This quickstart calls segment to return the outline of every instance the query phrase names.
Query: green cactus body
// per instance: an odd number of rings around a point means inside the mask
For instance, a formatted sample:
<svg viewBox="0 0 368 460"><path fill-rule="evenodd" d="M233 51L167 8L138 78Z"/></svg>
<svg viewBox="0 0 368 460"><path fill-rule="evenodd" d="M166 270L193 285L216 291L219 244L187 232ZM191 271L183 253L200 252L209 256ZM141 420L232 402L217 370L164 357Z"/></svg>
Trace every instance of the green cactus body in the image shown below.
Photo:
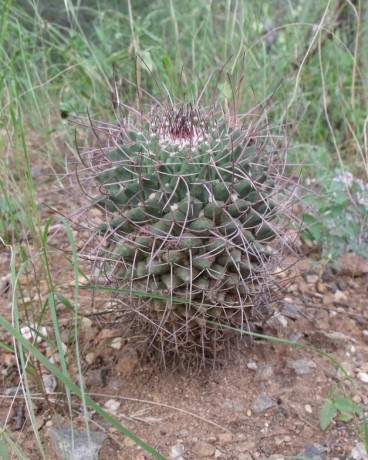
<svg viewBox="0 0 368 460"><path fill-rule="evenodd" d="M263 306L271 301L264 285L267 281L267 267L275 252L268 248L269 241L279 238L277 227L280 208L274 198L277 182L274 174L270 174L269 149L264 140L241 128L233 129L225 118L216 120L212 114L188 104L169 108L157 107L144 115L136 127L132 121L123 131L120 144L104 151L103 157L96 166L97 172L95 176L99 191L94 201L108 219L98 226L111 255L102 260L109 279L121 286L129 285L131 292L144 290L147 296L138 298L148 322L164 328L156 337L185 330L182 341L198 344L212 340L208 334L212 330L221 330L221 325L242 326L244 315L250 320ZM206 326L206 320L215 321L217 326ZM146 300L157 294L166 298Z"/></svg>

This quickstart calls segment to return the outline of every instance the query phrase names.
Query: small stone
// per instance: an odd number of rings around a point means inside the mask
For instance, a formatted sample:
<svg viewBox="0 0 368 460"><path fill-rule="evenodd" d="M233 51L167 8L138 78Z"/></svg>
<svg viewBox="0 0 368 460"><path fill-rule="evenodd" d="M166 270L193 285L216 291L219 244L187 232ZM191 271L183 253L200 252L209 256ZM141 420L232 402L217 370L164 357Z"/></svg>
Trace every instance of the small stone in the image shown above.
<svg viewBox="0 0 368 460"><path fill-rule="evenodd" d="M347 297L345 293L339 290L337 290L334 294L334 301L337 302L346 301L347 299Z"/></svg>
<svg viewBox="0 0 368 460"><path fill-rule="evenodd" d="M306 413L310 414L314 413L313 412L311 405L307 404L304 406L304 408L306 412Z"/></svg>
<svg viewBox="0 0 368 460"><path fill-rule="evenodd" d="M265 364L258 368L258 369L254 377L256 381L266 381L270 379L273 376L274 372L273 368L271 365Z"/></svg>
<svg viewBox="0 0 368 460"><path fill-rule="evenodd" d="M120 350L122 346L123 341L121 337L117 337L113 339L111 343L111 347L115 349Z"/></svg>
<svg viewBox="0 0 368 460"><path fill-rule="evenodd" d="M258 368L258 366L256 362L255 361L251 361L247 363L247 368L253 370L257 370Z"/></svg>
<svg viewBox="0 0 368 460"><path fill-rule="evenodd" d="M325 350L329 352L335 351L339 349L343 349L350 338L340 332L334 331L330 331L318 330L313 333L311 337L311 341L314 346Z"/></svg>
<svg viewBox="0 0 368 460"><path fill-rule="evenodd" d="M124 440L124 445L127 447L133 447L137 445L131 438L127 437Z"/></svg>
<svg viewBox="0 0 368 460"><path fill-rule="evenodd" d="M356 444L352 450L351 455L351 459L354 460L368 460L368 456L363 442L360 442Z"/></svg>
<svg viewBox="0 0 368 460"><path fill-rule="evenodd" d="M185 460L183 456L181 455L185 453L185 448L183 445L179 444L176 445L172 446L170 451L169 458L171 460Z"/></svg>
<svg viewBox="0 0 368 460"><path fill-rule="evenodd" d="M23 390L21 386L13 386L15 387L11 387L4 390L4 395L7 396L15 396L15 395L19 396L23 395Z"/></svg>
<svg viewBox="0 0 368 460"><path fill-rule="evenodd" d="M276 402L270 397L267 395L263 395L258 397L251 403L251 408L254 413L259 414L264 412L276 406Z"/></svg>
<svg viewBox="0 0 368 460"><path fill-rule="evenodd" d="M221 446L225 446L231 443L233 439L233 436L230 434L232 433L222 433L218 435L219 441L219 445Z"/></svg>
<svg viewBox="0 0 368 460"><path fill-rule="evenodd" d="M299 341L303 336L303 334L299 332L291 332L293 333L289 334L288 339L289 340L293 342L299 342Z"/></svg>
<svg viewBox="0 0 368 460"><path fill-rule="evenodd" d="M311 360L307 358L302 358L294 361L290 361L287 363L287 367L294 370L297 375L305 375L310 373L312 368L316 368L317 367L315 363Z"/></svg>
<svg viewBox="0 0 368 460"><path fill-rule="evenodd" d="M277 319L281 325L283 327L287 327L288 323L287 320L284 315L280 314L278 316L277 314Z"/></svg>
<svg viewBox="0 0 368 460"><path fill-rule="evenodd" d="M198 441L193 445L192 449L192 453L198 458L210 457L214 455L216 448L210 444L206 442L202 441Z"/></svg>
<svg viewBox="0 0 368 460"><path fill-rule="evenodd" d="M112 413L116 413L119 408L121 404L119 401L113 399L109 399L104 405L104 408L108 411Z"/></svg>
<svg viewBox="0 0 368 460"><path fill-rule="evenodd" d="M362 400L361 396L357 394L352 397L352 401L356 404L361 404Z"/></svg>
<svg viewBox="0 0 368 460"><path fill-rule="evenodd" d="M285 300L283 309L282 311L283 315L291 319L297 320L296 319L300 318L299 308L294 304L287 301L286 302Z"/></svg>
<svg viewBox="0 0 368 460"><path fill-rule="evenodd" d="M242 453L236 458L239 460L253 460L252 454L251 456L249 453Z"/></svg>
<svg viewBox="0 0 368 460"><path fill-rule="evenodd" d="M364 372L359 372L357 375L358 378L364 383L368 383L368 373Z"/></svg>
<svg viewBox="0 0 368 460"><path fill-rule="evenodd" d="M35 343L39 343L43 341L43 337L47 337L47 331L46 327L33 324L29 325L31 326L23 326L20 330L21 333L23 337L27 340L37 341Z"/></svg>
<svg viewBox="0 0 368 460"><path fill-rule="evenodd" d="M327 458L324 453L324 448L322 445L318 444L309 444L304 447L304 455L308 458L315 460L327 460Z"/></svg>
<svg viewBox="0 0 368 460"><path fill-rule="evenodd" d="M190 434L188 430L184 429L183 429L178 432L178 436L183 439L187 438L189 435Z"/></svg>
<svg viewBox="0 0 368 460"><path fill-rule="evenodd" d="M55 390L57 386L57 381L53 374L43 374L42 377L43 385L46 393L49 394L53 393Z"/></svg>
<svg viewBox="0 0 368 460"><path fill-rule="evenodd" d="M86 363L90 365L93 364L96 358L96 354L92 352L86 354L85 359Z"/></svg>
<svg viewBox="0 0 368 460"><path fill-rule="evenodd" d="M108 367L103 366L97 369L91 369L87 371L86 376L86 382L89 386L96 387L104 387L106 384L106 378L109 371Z"/></svg>
<svg viewBox="0 0 368 460"><path fill-rule="evenodd" d="M219 458L223 455L221 451L218 449L216 449L215 452L214 456L215 458Z"/></svg>
<svg viewBox="0 0 368 460"><path fill-rule="evenodd" d="M97 460L99 451L108 433L93 431L88 434L74 428L72 429L68 427L59 427L57 428L49 428L48 432L56 458L62 460L66 459L81 460Z"/></svg>
<svg viewBox="0 0 368 460"><path fill-rule="evenodd" d="M306 276L306 280L308 284L313 284L317 283L318 279L319 281L319 276L314 274L309 274Z"/></svg>
<svg viewBox="0 0 368 460"><path fill-rule="evenodd" d="M247 440L249 441L245 441L239 442L235 445L235 449L239 452L248 452L253 449L254 449L256 445L254 441L253 441Z"/></svg>
<svg viewBox="0 0 368 460"><path fill-rule="evenodd" d="M89 342L95 339L97 331L97 328L91 326L93 324L92 320L86 317L83 317L80 324L80 333L83 338L84 342Z"/></svg>
<svg viewBox="0 0 368 460"><path fill-rule="evenodd" d="M80 330L82 331L89 330L92 326L93 323L91 319L87 317L83 317L80 323Z"/></svg>

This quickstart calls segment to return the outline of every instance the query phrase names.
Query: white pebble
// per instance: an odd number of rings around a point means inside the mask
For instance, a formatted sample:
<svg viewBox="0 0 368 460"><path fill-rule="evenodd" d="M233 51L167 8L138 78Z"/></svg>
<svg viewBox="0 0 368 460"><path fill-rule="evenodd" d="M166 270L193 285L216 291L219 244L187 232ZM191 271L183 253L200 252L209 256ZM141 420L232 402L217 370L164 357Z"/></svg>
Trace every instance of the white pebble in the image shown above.
<svg viewBox="0 0 368 460"><path fill-rule="evenodd" d="M280 324L284 327L286 327L288 323L286 319L283 315L279 314L278 316L277 314L277 318Z"/></svg>
<svg viewBox="0 0 368 460"><path fill-rule="evenodd" d="M364 383L368 383L368 373L363 372L359 372L358 375L357 375L360 380Z"/></svg>
<svg viewBox="0 0 368 460"><path fill-rule="evenodd" d="M25 326L20 329L20 331L23 336L26 340L35 339L37 343L40 343L43 339L42 335L43 336L47 336L47 331L46 327L43 326L39 327L36 325L32 324L29 326Z"/></svg>
<svg viewBox="0 0 368 460"><path fill-rule="evenodd" d="M308 404L307 403L304 407L305 411L309 414L312 414L313 412L312 407Z"/></svg>
<svg viewBox="0 0 368 460"><path fill-rule="evenodd" d="M120 350L122 346L122 339L121 337L117 337L113 339L111 343L111 347L115 349Z"/></svg>
<svg viewBox="0 0 368 460"><path fill-rule="evenodd" d="M104 404L105 410L106 408L109 412L116 413L120 406L120 402L116 400L112 399L110 399Z"/></svg>
<svg viewBox="0 0 368 460"><path fill-rule="evenodd" d="M247 365L248 369L255 370L259 369L258 368L258 366L256 362L255 361L251 361L247 363Z"/></svg>

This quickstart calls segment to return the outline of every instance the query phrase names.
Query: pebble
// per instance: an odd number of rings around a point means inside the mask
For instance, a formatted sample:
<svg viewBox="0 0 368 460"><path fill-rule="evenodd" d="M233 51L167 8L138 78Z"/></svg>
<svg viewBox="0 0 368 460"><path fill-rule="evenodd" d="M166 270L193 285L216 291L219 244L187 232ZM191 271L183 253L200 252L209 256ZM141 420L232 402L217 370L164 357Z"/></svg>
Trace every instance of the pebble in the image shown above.
<svg viewBox="0 0 368 460"><path fill-rule="evenodd" d="M254 441L241 441L243 442L239 442L235 445L235 449L239 452L248 452L251 450L255 448L255 446L256 446Z"/></svg>
<svg viewBox="0 0 368 460"><path fill-rule="evenodd" d="M289 340L293 342L299 342L299 341L303 336L303 334L299 332L293 332L288 336L288 340Z"/></svg>
<svg viewBox="0 0 368 460"><path fill-rule="evenodd" d="M364 383L368 383L368 373L364 372L359 372L357 375L358 378Z"/></svg>
<svg viewBox="0 0 368 460"><path fill-rule="evenodd" d="M215 452L214 457L216 458L220 458L223 454L219 449L216 449Z"/></svg>
<svg viewBox="0 0 368 460"><path fill-rule="evenodd" d="M304 406L304 408L306 412L306 413L310 414L314 413L313 412L311 405L307 404Z"/></svg>
<svg viewBox="0 0 368 460"><path fill-rule="evenodd" d="M111 343L111 347L115 349L120 350L122 347L123 341L121 337L117 337L113 339Z"/></svg>
<svg viewBox="0 0 368 460"><path fill-rule="evenodd" d="M237 458L237 460L253 460L252 454L251 456L249 453L241 453Z"/></svg>
<svg viewBox="0 0 368 460"><path fill-rule="evenodd" d="M87 371L86 376L86 382L89 386L98 387L104 387L106 383L106 379L109 369L109 368L104 366L97 369L91 369Z"/></svg>
<svg viewBox="0 0 368 460"><path fill-rule="evenodd" d="M98 431L90 432L89 435L85 432L67 427L59 427L57 428L49 428L48 432L56 458L63 460L66 458L76 460L98 460L98 454L103 442L107 438L107 433Z"/></svg>
<svg viewBox="0 0 368 460"><path fill-rule="evenodd" d="M356 444L352 450L350 459L351 458L353 460L368 460L368 456L363 442L360 442Z"/></svg>
<svg viewBox="0 0 368 460"><path fill-rule="evenodd" d="M285 300L283 309L282 311L283 315L291 319L295 320L301 317L300 316L300 315L298 307L294 304L287 301L286 302Z"/></svg>
<svg viewBox="0 0 368 460"><path fill-rule="evenodd" d="M83 317L80 324L80 329L81 337L82 335L84 341L88 342L93 340L96 336L97 332L97 328L93 327L92 326L93 323L91 319L86 317Z"/></svg>
<svg viewBox="0 0 368 460"><path fill-rule="evenodd" d="M57 381L53 374L43 374L42 377L43 385L46 393L49 394L53 393L55 390L57 386Z"/></svg>
<svg viewBox="0 0 368 460"><path fill-rule="evenodd" d="M179 437L185 439L183 438L187 438L189 435L190 434L188 430L184 429L183 429L179 431L178 434Z"/></svg>
<svg viewBox="0 0 368 460"><path fill-rule="evenodd" d="M287 363L287 367L294 370L297 375L305 375L310 373L312 368L316 368L317 367L315 363L310 359L306 358L302 358L294 361L290 361Z"/></svg>
<svg viewBox="0 0 368 460"><path fill-rule="evenodd" d="M276 406L276 402L269 396L267 395L263 395L258 397L252 402L251 407L252 411L257 414L263 413L264 412Z"/></svg>
<svg viewBox="0 0 368 460"><path fill-rule="evenodd" d="M186 459L182 456L185 452L185 448L182 444L178 444L173 446L172 445L169 456L169 460L184 460Z"/></svg>
<svg viewBox="0 0 368 460"><path fill-rule="evenodd" d="M280 314L278 316L277 314L277 319L281 325L283 327L287 327L288 323L287 320L284 315Z"/></svg>
<svg viewBox="0 0 368 460"><path fill-rule="evenodd" d="M321 348L328 352L336 351L336 350L344 348L346 344L349 339L347 336L340 332L334 331L330 331L318 330L313 333L311 337L311 341L314 346Z"/></svg>
<svg viewBox="0 0 368 460"><path fill-rule="evenodd" d="M40 327L36 325L32 324L29 326L23 326L20 330L21 333L23 337L27 340L36 340L36 343L39 343L43 341L43 337L41 336L47 336L47 331L46 327L42 326Z"/></svg>
<svg viewBox="0 0 368 460"><path fill-rule="evenodd" d="M319 276L318 275L310 274L306 276L306 280L308 284L314 284L319 280Z"/></svg>
<svg viewBox="0 0 368 460"><path fill-rule="evenodd" d="M197 441L192 447L192 453L198 458L210 457L214 455L216 450L216 448L210 444L206 442L202 441Z"/></svg>
<svg viewBox="0 0 368 460"><path fill-rule="evenodd" d="M324 453L324 447L320 444L314 443L316 444L309 444L304 447L304 455L308 458L315 460L327 460L327 458Z"/></svg>
<svg viewBox="0 0 368 460"><path fill-rule="evenodd" d="M257 370L258 368L258 366L256 362L255 361L251 361L247 363L247 368L253 370Z"/></svg>
<svg viewBox="0 0 368 460"><path fill-rule="evenodd" d="M21 386L13 386L15 387L11 387L4 390L4 395L7 396L15 396L15 395L19 396L23 395L23 390Z"/></svg>
<svg viewBox="0 0 368 460"><path fill-rule="evenodd" d="M137 446L136 442L130 438L128 437L127 436L124 440L124 445L127 447L132 447Z"/></svg>
<svg viewBox="0 0 368 460"><path fill-rule="evenodd" d="M343 292L339 290L337 290L334 294L334 301L337 302L346 301L347 299L347 295Z"/></svg>
<svg viewBox="0 0 368 460"><path fill-rule="evenodd" d="M273 376L274 372L273 368L271 365L265 364L258 368L258 369L255 375L255 380L258 381L266 381L270 379Z"/></svg>
<svg viewBox="0 0 368 460"><path fill-rule="evenodd" d="M90 365L93 364L96 358L96 354L92 352L86 354L85 359L86 363Z"/></svg>
<svg viewBox="0 0 368 460"><path fill-rule="evenodd" d="M121 404L119 401L113 399L109 399L104 405L104 408L108 410L108 411L112 413L116 413L119 408Z"/></svg>

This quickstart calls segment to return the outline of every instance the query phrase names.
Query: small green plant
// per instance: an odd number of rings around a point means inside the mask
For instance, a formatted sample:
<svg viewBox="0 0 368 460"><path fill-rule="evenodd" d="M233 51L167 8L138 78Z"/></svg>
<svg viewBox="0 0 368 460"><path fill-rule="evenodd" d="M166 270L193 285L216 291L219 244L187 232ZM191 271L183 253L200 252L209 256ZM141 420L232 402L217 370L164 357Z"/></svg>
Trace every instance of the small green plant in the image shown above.
<svg viewBox="0 0 368 460"><path fill-rule="evenodd" d="M310 210L302 215L305 225L305 229L302 234L302 238L320 244L322 260L334 264L340 255L344 252L353 252L368 257L368 206L368 184L349 173L340 169L335 169L334 174L328 173L320 175L314 180L308 183L309 187L317 186L316 192L303 199Z"/></svg>
<svg viewBox="0 0 368 460"><path fill-rule="evenodd" d="M339 389L333 389L331 393L332 393L330 398L326 398L324 404L321 409L320 414L319 420L320 426L322 430L326 430L331 424L336 419L341 421L346 422L357 416L363 415L363 411L361 407L348 398L339 396Z"/></svg>

